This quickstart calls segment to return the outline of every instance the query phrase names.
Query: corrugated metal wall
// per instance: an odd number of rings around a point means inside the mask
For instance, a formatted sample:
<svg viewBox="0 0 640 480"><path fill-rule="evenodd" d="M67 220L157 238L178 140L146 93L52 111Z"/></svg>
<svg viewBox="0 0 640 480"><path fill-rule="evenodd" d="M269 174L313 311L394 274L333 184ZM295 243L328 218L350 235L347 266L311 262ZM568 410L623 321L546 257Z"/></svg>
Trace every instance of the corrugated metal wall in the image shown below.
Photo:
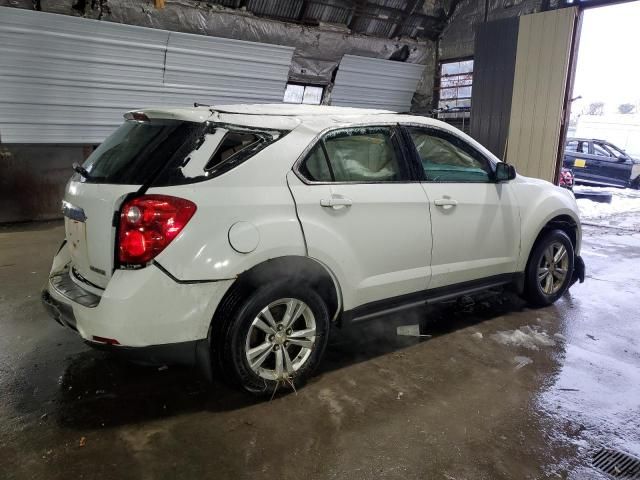
<svg viewBox="0 0 640 480"><path fill-rule="evenodd" d="M565 96L575 24L577 7L520 17L516 64L507 150L507 161L515 166L518 171L524 175L553 181L555 175L561 125L564 113Z"/></svg>
<svg viewBox="0 0 640 480"><path fill-rule="evenodd" d="M387 109L400 112L409 111L411 106L411 101L424 69L424 65L414 64L349 55L344 55L340 63L331 97L331 105L370 108Z"/></svg>
<svg viewBox="0 0 640 480"><path fill-rule="evenodd" d="M189 106L195 101L203 103L260 103L281 102L294 48L158 30L11 8L0 7L0 140L4 143L100 143L122 120L123 111L156 105Z"/></svg>
<svg viewBox="0 0 640 480"><path fill-rule="evenodd" d="M490 150L493 154L502 159L506 152L506 144L509 128L519 26L519 18L512 18L484 23L478 26L475 39L475 48L470 132L471 136Z"/></svg>

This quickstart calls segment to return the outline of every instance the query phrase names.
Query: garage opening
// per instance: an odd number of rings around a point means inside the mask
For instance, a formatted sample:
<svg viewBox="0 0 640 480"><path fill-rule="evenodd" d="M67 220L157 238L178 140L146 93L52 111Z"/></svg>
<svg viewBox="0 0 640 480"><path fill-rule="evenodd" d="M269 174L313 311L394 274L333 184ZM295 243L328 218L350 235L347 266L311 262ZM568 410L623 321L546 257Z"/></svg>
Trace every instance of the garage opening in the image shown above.
<svg viewBox="0 0 640 480"><path fill-rule="evenodd" d="M569 116L562 155L561 176L572 175L576 184L574 190L584 221L624 229L637 230L639 226L634 224L631 213L640 210L640 101L640 65L630 53L640 40L637 22L640 17L640 1L588 8L593 2L584 1L582 16L569 98Z"/></svg>

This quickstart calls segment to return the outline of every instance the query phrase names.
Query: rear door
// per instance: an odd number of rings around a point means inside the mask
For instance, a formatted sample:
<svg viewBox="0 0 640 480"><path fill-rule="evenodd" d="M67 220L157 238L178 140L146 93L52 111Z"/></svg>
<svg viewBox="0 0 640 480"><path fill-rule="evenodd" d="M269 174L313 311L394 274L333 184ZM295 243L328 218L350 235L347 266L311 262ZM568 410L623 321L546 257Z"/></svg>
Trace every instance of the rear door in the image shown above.
<svg viewBox="0 0 640 480"><path fill-rule="evenodd" d="M125 198L151 183L167 165L182 161L203 143L204 124L177 120L148 119L144 121L128 120L95 150L83 166L87 173L83 175L76 173L68 183L63 200L63 211L65 218L66 237L72 260L72 272L76 278L101 288L105 288L113 272L115 256L115 216ZM178 182L182 179L171 179Z"/></svg>
<svg viewBox="0 0 640 480"><path fill-rule="evenodd" d="M585 140L579 140L575 139L567 142L565 154L564 166L572 170L574 174L574 178L578 181L582 180L587 181L591 179L593 173L590 173L588 164L591 158L589 142Z"/></svg>
<svg viewBox="0 0 640 480"><path fill-rule="evenodd" d="M493 165L485 156L461 137L450 132L439 129L421 126L407 126L406 131L414 146L424 174L422 185L430 201L433 241L430 289L507 274L515 272L520 252L520 218L517 200L509 182L497 183L493 180Z"/></svg>
<svg viewBox="0 0 640 480"><path fill-rule="evenodd" d="M309 255L327 265L337 274L341 283L345 310L368 303L426 290L430 275L431 231L428 200L419 183L413 181L402 153L396 126L365 126L361 127L332 130L316 143L294 173L290 172L288 179L305 236Z"/></svg>

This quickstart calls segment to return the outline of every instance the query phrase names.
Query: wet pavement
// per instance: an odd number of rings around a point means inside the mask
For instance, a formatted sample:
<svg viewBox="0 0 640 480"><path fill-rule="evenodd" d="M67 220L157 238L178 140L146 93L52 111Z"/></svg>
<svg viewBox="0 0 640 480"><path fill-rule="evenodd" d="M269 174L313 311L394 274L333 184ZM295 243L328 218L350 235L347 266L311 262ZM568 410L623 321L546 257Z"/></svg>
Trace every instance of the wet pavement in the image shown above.
<svg viewBox="0 0 640 480"><path fill-rule="evenodd" d="M640 234L627 229L586 226L583 253L589 277L552 307L532 311L510 293L478 298L475 304L451 304L428 310L427 338L397 335L397 326L417 323L424 313L398 315L348 330L334 331L322 370L303 390L259 402L217 383L209 387L194 371L180 368L159 369L130 366L86 347L76 336L48 319L39 303L39 291L63 234L60 222L0 227L0 479L171 479L216 478L462 479L605 478L590 467L590 454L602 444L640 456L640 319L638 313ZM626 225L638 224L640 214L631 214Z"/></svg>

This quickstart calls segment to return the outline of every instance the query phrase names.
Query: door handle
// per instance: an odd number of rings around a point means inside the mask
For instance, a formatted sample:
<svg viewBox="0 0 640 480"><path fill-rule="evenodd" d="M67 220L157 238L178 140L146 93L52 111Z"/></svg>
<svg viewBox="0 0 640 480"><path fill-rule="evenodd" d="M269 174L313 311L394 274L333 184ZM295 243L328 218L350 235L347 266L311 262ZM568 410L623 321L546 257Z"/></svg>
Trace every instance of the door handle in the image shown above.
<svg viewBox="0 0 640 480"><path fill-rule="evenodd" d="M454 206L459 205L457 201L453 199L444 198L442 199L434 200L434 204L437 206L444 206L442 207L449 206Z"/></svg>
<svg viewBox="0 0 640 480"><path fill-rule="evenodd" d="M353 203L351 199L343 197L332 197L328 199L321 199L319 204L323 207L338 209L344 207L350 207Z"/></svg>

